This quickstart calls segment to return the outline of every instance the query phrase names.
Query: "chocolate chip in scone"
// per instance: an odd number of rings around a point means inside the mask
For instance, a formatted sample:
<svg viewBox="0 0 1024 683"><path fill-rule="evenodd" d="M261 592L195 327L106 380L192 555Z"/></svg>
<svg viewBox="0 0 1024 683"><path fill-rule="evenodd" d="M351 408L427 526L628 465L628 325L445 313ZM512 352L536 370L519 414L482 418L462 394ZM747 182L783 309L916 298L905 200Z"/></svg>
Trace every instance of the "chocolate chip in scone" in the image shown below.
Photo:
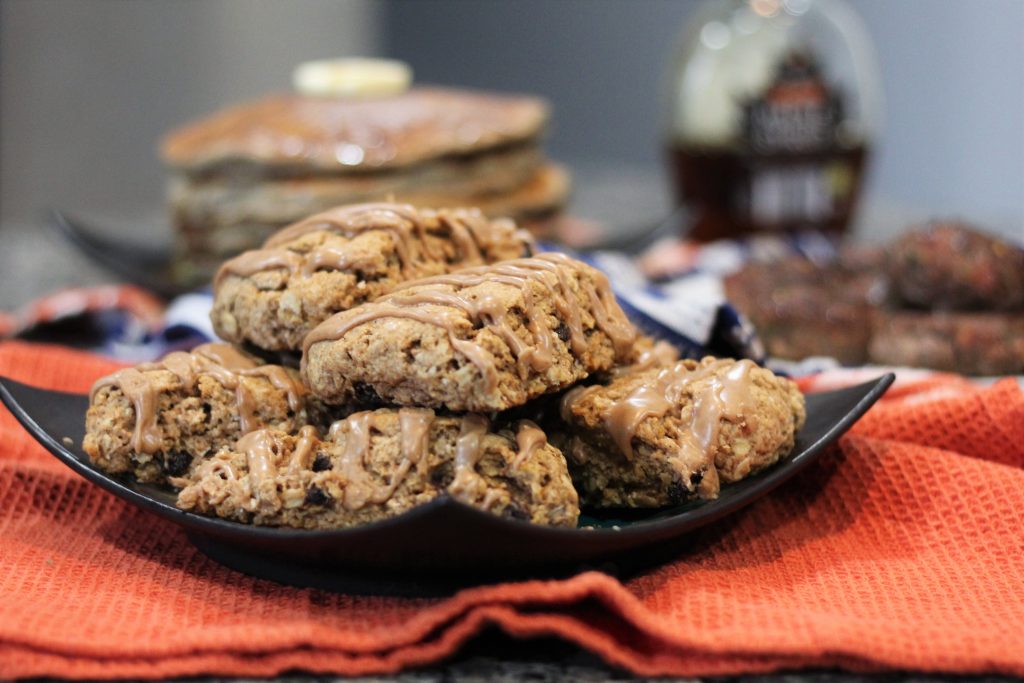
<svg viewBox="0 0 1024 683"><path fill-rule="evenodd" d="M186 474L192 461L192 455L182 452L173 452L168 454L164 458L164 469L167 475L177 477Z"/></svg>
<svg viewBox="0 0 1024 683"><path fill-rule="evenodd" d="M386 277L386 274L381 272L356 269L353 273L357 282L363 282L368 283L380 281Z"/></svg>
<svg viewBox="0 0 1024 683"><path fill-rule="evenodd" d="M353 383L353 388L354 398L357 403L370 407L377 407L384 404L381 398L373 387L365 382L358 381Z"/></svg>
<svg viewBox="0 0 1024 683"><path fill-rule="evenodd" d="M429 480L432 485L440 488L445 487L453 481L454 477L452 463L448 462L444 462L431 470L429 473Z"/></svg>
<svg viewBox="0 0 1024 683"><path fill-rule="evenodd" d="M559 338L563 341L569 341L571 334L569 327L564 323L560 323L556 329L556 333Z"/></svg>
<svg viewBox="0 0 1024 683"><path fill-rule="evenodd" d="M422 342L418 339L412 339L404 351L406 360L411 363L416 363L416 351L422 347Z"/></svg>
<svg viewBox="0 0 1024 683"><path fill-rule="evenodd" d="M320 472L332 469L332 464L330 459L325 453L318 453L314 459L312 466L312 472Z"/></svg>
<svg viewBox="0 0 1024 683"><path fill-rule="evenodd" d="M689 491L680 481L674 481L669 485L667 493L670 504L675 505L681 504L687 501L691 495Z"/></svg>
<svg viewBox="0 0 1024 683"><path fill-rule="evenodd" d="M515 519L528 521L530 517L526 510L518 506L512 505L505 509L508 517Z"/></svg>
<svg viewBox="0 0 1024 683"><path fill-rule="evenodd" d="M330 502L331 498L318 487L314 485L308 489L305 498L305 503L311 505L324 505Z"/></svg>

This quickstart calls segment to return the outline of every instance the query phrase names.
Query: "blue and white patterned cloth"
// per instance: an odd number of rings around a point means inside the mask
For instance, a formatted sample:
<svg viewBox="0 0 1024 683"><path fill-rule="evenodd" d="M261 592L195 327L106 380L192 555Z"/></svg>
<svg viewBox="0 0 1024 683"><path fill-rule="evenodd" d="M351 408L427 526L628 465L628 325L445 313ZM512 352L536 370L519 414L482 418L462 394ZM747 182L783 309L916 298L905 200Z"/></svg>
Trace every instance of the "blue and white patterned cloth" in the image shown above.
<svg viewBox="0 0 1024 683"><path fill-rule="evenodd" d="M685 357L698 357L705 354L752 359L762 364L767 360L764 347L752 325L726 300L722 279L751 260L763 261L798 255L819 262L826 262L836 257L836 243L816 232L782 236L763 236L743 241L725 240L698 247L694 246L686 268L660 280L651 280L644 275L634 258L621 252L599 251L574 255L605 272L622 307L639 329L652 336L673 343ZM822 358L796 364L770 363L771 367L790 372L803 372L836 365L835 360ZM673 239L651 247L649 254L679 246Z"/></svg>
<svg viewBox="0 0 1024 683"><path fill-rule="evenodd" d="M619 252L594 252L577 256L606 273L623 310L643 333L674 344L685 357L699 357L708 353L726 356L751 358L761 363L764 359L764 349L752 327L726 300L722 284L722 276L711 272L696 270L665 282L654 282L645 278L631 258Z"/></svg>

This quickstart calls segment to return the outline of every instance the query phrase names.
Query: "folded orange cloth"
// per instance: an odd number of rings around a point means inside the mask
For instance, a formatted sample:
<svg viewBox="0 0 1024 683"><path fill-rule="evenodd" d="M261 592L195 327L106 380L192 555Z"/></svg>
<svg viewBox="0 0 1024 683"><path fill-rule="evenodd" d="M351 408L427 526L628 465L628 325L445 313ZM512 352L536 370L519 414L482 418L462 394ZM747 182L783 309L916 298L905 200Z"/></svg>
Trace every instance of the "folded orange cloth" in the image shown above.
<svg viewBox="0 0 1024 683"><path fill-rule="evenodd" d="M151 678L205 674L265 676L292 669L348 674L387 672L438 661L489 624L517 638L556 634L638 674L732 674L808 666L1024 674L1024 395L1012 379L988 388L915 404L907 396L875 407L855 429L798 478L743 511L682 541L675 560L625 584L594 571L567 579L472 588L449 598L411 599L347 596L281 586L235 573L201 556L178 528L134 508L82 480L37 446L6 411L0 411L0 677ZM113 363L67 350L10 343L0 346L0 374L44 387L83 391Z"/></svg>

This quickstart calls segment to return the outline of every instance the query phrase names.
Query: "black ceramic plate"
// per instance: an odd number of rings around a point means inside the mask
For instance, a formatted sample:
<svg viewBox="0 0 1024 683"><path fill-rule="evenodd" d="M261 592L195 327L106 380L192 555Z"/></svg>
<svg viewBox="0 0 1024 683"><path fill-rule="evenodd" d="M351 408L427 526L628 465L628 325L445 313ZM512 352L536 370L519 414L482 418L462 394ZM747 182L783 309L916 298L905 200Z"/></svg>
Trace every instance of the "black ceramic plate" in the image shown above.
<svg viewBox="0 0 1024 683"><path fill-rule="evenodd" d="M168 490L108 475L92 466L81 449L87 396L43 390L0 377L0 398L24 427L47 449L77 473L123 499L183 527L195 545L215 560L250 574L287 583L364 593L418 594L443 593L460 586L499 579L561 575L588 566L627 573L680 551L680 545L671 541L743 507L783 483L820 456L826 446L846 431L886 390L895 377L890 373L868 383L836 391L807 395L807 423L797 436L794 453L763 473L723 488L718 499L664 510L605 512L583 516L578 529L551 528L491 515L443 497L392 519L343 530L314 531L252 526L180 511L174 506L175 495Z"/></svg>

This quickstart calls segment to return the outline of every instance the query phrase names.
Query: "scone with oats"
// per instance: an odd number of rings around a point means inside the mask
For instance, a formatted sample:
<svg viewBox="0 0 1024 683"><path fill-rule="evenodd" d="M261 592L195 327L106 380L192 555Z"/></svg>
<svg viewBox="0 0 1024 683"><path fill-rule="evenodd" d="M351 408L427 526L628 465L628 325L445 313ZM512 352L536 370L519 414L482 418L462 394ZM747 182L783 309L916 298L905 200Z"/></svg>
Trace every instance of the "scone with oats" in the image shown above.
<svg viewBox="0 0 1024 683"><path fill-rule="evenodd" d="M161 482L185 475L203 458L232 443L243 434L267 426L291 432L322 418L322 407L309 396L296 371L276 365L266 365L226 344L214 343L199 346L190 353L174 352L157 362L125 368L98 380L92 388L83 448L96 466L112 474L131 473L142 482Z"/></svg>
<svg viewBox="0 0 1024 683"><path fill-rule="evenodd" d="M533 398L565 388L595 372L605 371L624 361L632 351L635 331L616 302L605 276L592 267L557 253L545 253L533 258L513 260L406 283L374 301L332 317L313 330L304 340L303 376L312 392L330 405L358 399L409 406L444 407L452 411L491 412L518 406Z"/></svg>
<svg viewBox="0 0 1024 683"><path fill-rule="evenodd" d="M341 206L307 218L277 232L260 249L248 251L222 264L214 283L214 306L210 317L219 336L231 342L250 345L268 351L298 351L307 332L332 315L370 301L405 281L532 254L533 239L508 219L491 220L475 209L417 209L407 204L373 203Z"/></svg>
<svg viewBox="0 0 1024 683"><path fill-rule="evenodd" d="M721 484L736 482L773 464L793 449L795 436L805 420L805 400L793 382L745 360L706 358L700 361L685 360L665 368L642 369L617 376L608 384L574 388L565 394L561 402L562 433L551 438L564 451L583 504L598 507L655 507L680 504L692 498L716 499Z"/></svg>
<svg viewBox="0 0 1024 683"><path fill-rule="evenodd" d="M182 486L177 503L182 508L247 523L314 529L340 528L392 517L444 494L469 505L497 515L548 525L575 527L579 512L578 500L562 456L534 424L523 421L508 429L494 430L484 416L436 416L431 409L403 408L358 412L334 424L324 440L309 426L296 436L272 429L254 431L200 464L190 477L174 482Z"/></svg>

